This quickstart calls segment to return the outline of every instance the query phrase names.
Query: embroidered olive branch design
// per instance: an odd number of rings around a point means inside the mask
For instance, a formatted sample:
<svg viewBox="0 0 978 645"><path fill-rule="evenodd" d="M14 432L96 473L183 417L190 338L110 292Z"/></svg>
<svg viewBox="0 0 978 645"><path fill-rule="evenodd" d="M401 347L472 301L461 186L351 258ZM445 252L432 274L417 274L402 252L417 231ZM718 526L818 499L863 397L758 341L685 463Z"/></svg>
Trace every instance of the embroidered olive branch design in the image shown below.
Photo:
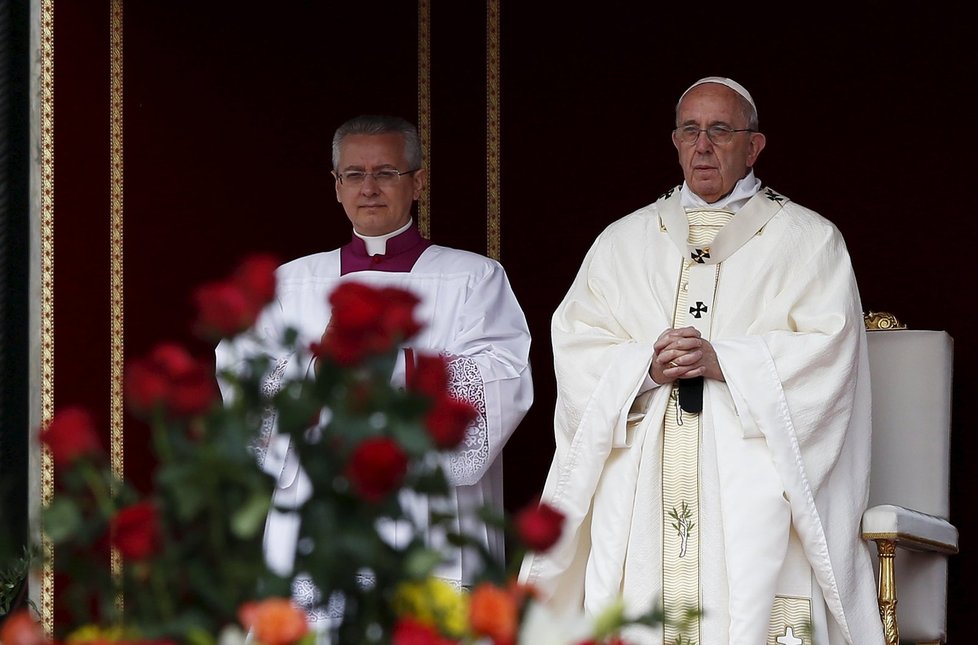
<svg viewBox="0 0 978 645"><path fill-rule="evenodd" d="M675 520L672 525L681 539L679 557L684 557L687 549L689 536L695 525L691 520L692 513L688 504L683 500L679 512L674 508L669 511L669 516Z"/></svg>

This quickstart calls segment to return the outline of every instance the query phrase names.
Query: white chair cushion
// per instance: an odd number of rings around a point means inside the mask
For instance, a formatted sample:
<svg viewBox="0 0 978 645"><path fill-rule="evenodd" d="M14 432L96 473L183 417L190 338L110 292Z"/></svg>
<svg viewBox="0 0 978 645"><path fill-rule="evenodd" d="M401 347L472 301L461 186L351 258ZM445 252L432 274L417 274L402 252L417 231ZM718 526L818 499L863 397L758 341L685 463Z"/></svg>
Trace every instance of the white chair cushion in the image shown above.
<svg viewBox="0 0 978 645"><path fill-rule="evenodd" d="M897 541L902 548L951 554L958 552L958 529L947 520L894 505L878 505L865 510L862 522L862 532L864 539L891 539Z"/></svg>

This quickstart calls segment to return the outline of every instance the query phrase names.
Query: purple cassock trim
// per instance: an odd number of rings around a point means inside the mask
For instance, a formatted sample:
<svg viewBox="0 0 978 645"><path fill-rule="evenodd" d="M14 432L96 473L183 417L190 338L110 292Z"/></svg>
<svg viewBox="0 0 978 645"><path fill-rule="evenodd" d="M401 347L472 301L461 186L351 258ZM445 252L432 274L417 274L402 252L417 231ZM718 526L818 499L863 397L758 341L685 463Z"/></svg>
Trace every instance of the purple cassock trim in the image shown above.
<svg viewBox="0 0 978 645"><path fill-rule="evenodd" d="M362 271L410 272L419 257L433 243L422 237L416 227L412 226L402 233L387 240L386 247L386 254L382 255L367 256L365 241L353 234L351 242L341 247L341 275Z"/></svg>

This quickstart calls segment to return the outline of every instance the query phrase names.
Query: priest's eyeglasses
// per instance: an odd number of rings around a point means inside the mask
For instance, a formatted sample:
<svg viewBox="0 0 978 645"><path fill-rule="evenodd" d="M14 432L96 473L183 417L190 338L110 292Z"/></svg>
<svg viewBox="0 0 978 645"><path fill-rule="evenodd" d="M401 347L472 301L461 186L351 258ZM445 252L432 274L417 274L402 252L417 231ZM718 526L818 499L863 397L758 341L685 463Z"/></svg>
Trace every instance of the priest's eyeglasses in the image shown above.
<svg viewBox="0 0 978 645"><path fill-rule="evenodd" d="M399 171L395 169L383 169L372 172L368 172L357 170L351 170L335 173L341 184L353 186L359 186L363 184L368 176L372 177L377 184L381 186L389 186L395 184L402 175L409 175L418 171L421 168L417 168L407 171Z"/></svg>
<svg viewBox="0 0 978 645"><path fill-rule="evenodd" d="M757 132L757 130L748 128L740 129L734 129L721 125L713 125L705 129L701 129L691 125L679 127L674 129L674 133L677 139L682 143L686 145L695 145L698 140L701 133L705 132L710 141L716 145L723 145L731 142L735 134L741 132Z"/></svg>

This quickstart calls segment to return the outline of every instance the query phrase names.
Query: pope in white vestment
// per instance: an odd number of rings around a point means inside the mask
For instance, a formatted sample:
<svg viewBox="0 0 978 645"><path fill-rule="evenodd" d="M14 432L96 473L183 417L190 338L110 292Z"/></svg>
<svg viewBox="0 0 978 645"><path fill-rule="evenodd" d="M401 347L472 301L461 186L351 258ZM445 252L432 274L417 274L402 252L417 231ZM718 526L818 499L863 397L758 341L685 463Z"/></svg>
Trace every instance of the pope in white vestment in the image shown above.
<svg viewBox="0 0 978 645"><path fill-rule="evenodd" d="M728 79L710 78L677 115L676 144L688 179L653 203L611 224L597 237L551 323L558 393L555 416L556 450L542 499L567 515L563 536L550 552L528 555L520 573L557 613L597 613L622 597L633 616L664 605L666 626L629 628L625 640L639 644L754 645L881 645L883 641L869 549L860 536L860 520L867 501L870 452L870 390L864 326L858 290L844 240L832 222L759 183L750 168L764 140L742 149L747 160L720 189L704 181L731 167L738 133L754 133L757 127L737 121L754 106L745 89ZM691 413L680 406L679 379L661 377L688 368L656 343L663 331L688 326L711 347L723 378L704 378L701 411ZM684 610L700 611L698 618L683 622Z"/></svg>

